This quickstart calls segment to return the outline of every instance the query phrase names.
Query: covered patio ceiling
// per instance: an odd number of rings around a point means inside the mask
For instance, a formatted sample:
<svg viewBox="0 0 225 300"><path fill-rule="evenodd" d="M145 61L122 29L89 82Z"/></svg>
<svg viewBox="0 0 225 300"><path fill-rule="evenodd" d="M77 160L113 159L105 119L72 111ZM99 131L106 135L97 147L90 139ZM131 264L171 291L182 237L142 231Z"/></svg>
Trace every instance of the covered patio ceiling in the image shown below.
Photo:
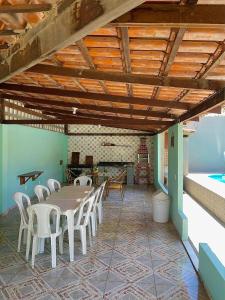
<svg viewBox="0 0 225 300"><path fill-rule="evenodd" d="M1 45L7 45L7 50L2 46L0 71L2 110L7 106L32 113L42 118L37 120L5 120L3 112L1 116L1 122L7 124L91 124L147 131L153 134L164 131L173 124L191 119L224 104L225 95L225 1L218 1L216 6L213 1L202 0L196 1L120 1L84 1L58 1L51 5L46 1L34 1L35 5L24 3L21 11L14 15L9 10L1 16L6 6L3 0L0 9L0 18L2 25ZM22 30L27 29L24 33L17 34L20 25L14 20L23 20ZM22 106L16 104L8 100L20 101ZM17 6L9 1L15 11ZM35 20L30 22L29 14ZM78 109L74 115L74 108Z"/></svg>

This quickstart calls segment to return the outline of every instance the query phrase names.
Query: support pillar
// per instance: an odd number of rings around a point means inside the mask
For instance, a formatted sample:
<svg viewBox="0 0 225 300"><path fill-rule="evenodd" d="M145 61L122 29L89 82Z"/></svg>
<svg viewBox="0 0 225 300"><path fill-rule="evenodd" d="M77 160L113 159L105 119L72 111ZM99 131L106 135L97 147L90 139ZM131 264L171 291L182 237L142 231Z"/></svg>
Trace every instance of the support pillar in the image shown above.
<svg viewBox="0 0 225 300"><path fill-rule="evenodd" d="M182 240L188 240L188 221L186 217L183 212L183 124L177 124L169 128L168 135L168 193L171 201L170 208L170 215L173 222L176 228L179 233Z"/></svg>

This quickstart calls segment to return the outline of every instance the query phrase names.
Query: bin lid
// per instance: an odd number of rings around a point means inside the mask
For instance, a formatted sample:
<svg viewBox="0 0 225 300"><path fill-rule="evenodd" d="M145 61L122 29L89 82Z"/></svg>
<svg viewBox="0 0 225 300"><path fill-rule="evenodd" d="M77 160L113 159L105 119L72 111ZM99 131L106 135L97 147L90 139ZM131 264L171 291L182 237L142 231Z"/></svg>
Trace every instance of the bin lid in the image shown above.
<svg viewBox="0 0 225 300"><path fill-rule="evenodd" d="M160 190L156 191L153 195L153 200L163 200L168 201L169 199L168 195L162 191Z"/></svg>

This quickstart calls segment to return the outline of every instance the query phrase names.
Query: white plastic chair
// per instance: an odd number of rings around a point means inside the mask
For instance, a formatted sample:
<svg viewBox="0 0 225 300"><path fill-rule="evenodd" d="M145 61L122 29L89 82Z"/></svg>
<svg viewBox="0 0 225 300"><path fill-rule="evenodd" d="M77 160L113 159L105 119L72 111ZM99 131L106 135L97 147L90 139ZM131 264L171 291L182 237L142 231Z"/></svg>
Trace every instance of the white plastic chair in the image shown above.
<svg viewBox="0 0 225 300"><path fill-rule="evenodd" d="M81 176L77 177L74 181L74 185L78 185L78 182L80 186L92 186L92 179L90 177L86 176Z"/></svg>
<svg viewBox="0 0 225 300"><path fill-rule="evenodd" d="M51 193L56 192L61 189L61 185L60 182L54 179L48 179L47 184L48 187Z"/></svg>
<svg viewBox="0 0 225 300"><path fill-rule="evenodd" d="M20 224L18 242L18 247L17 252L20 252L21 245L21 241L23 234L24 236L24 242L26 242L26 238L27 234L26 235L28 228L28 215L25 208L24 203L25 202L27 207L29 207L31 204L29 196L21 192L16 192L13 196L13 198L17 205L19 209L21 219Z"/></svg>
<svg viewBox="0 0 225 300"><path fill-rule="evenodd" d="M76 230L80 231L80 235L82 247L82 254L86 256L87 250L87 238L86 236L87 232L87 228L88 226L89 240L91 246L91 232L90 215L93 203L95 199L95 195L92 195L84 200L79 209L76 209L73 211L74 215L74 230ZM67 229L68 231L68 227L66 224L63 229L63 236L65 232Z"/></svg>
<svg viewBox="0 0 225 300"><path fill-rule="evenodd" d="M36 185L34 189L34 191L37 197L39 202L41 202L45 201L48 196L50 195L49 189L46 187L42 185ZM47 196L44 195L46 194Z"/></svg>
<svg viewBox="0 0 225 300"><path fill-rule="evenodd" d="M101 224L103 219L103 209L102 200L104 193L105 187L107 182L106 181L102 183L100 187L101 190L100 191L99 196L97 200L96 207L97 207L96 216L96 228L97 226L97 216L98 214L98 218L99 224Z"/></svg>
<svg viewBox="0 0 225 300"><path fill-rule="evenodd" d="M90 213L91 226L92 232L92 236L95 237L96 235L97 226L96 222L96 218L97 202L101 191L101 187L100 187L94 192L93 197L94 195L94 201L93 201ZM87 211L86 213L85 211L83 215L86 216Z"/></svg>
<svg viewBox="0 0 225 300"><path fill-rule="evenodd" d="M46 237L51 239L51 248L52 264L52 268L56 268L56 238L59 237L59 253L63 254L62 229L60 226L60 218L61 212L59 206L42 203L39 203L28 207L29 222L28 225L27 245L26 250L26 259L28 262L31 240L31 236L33 236L32 253L32 269L34 266L36 252L37 254L37 249L40 249L41 244L45 241ZM54 224L51 224L51 214L54 214L55 221Z"/></svg>

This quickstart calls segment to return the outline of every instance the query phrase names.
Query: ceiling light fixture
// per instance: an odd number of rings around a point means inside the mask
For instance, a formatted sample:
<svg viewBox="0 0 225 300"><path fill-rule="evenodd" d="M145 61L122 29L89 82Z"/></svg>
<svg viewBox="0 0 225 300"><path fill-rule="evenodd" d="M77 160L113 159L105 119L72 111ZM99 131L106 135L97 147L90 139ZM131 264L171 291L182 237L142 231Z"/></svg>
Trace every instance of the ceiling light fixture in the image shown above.
<svg viewBox="0 0 225 300"><path fill-rule="evenodd" d="M73 108L73 114L75 115L77 112L78 108L74 107Z"/></svg>

